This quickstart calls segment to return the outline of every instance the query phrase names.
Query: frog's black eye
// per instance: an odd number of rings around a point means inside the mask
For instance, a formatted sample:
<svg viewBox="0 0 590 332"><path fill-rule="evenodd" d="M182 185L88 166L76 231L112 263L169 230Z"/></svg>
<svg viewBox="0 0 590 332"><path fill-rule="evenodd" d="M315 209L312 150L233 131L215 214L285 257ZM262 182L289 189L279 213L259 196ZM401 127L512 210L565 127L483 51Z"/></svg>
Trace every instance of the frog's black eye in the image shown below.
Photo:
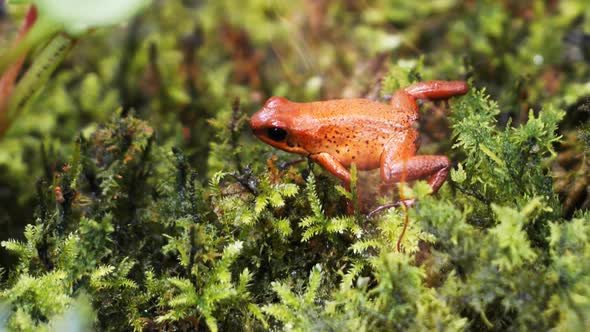
<svg viewBox="0 0 590 332"><path fill-rule="evenodd" d="M281 128L277 127L270 127L272 128L268 128L267 132L268 136L270 139L278 142L283 141L286 137L288 132Z"/></svg>

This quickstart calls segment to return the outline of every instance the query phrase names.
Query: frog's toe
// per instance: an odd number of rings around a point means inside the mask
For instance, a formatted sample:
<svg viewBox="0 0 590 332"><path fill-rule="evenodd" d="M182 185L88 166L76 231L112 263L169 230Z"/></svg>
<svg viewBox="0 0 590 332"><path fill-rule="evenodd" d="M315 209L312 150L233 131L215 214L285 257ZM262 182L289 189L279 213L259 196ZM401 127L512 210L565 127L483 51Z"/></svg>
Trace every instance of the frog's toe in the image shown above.
<svg viewBox="0 0 590 332"><path fill-rule="evenodd" d="M374 209L374 210L367 214L367 219L370 219L380 212L393 207L397 207L402 205L402 204L406 206L407 207L411 207L415 204L415 199L405 199L407 200L402 200L392 203L382 205Z"/></svg>

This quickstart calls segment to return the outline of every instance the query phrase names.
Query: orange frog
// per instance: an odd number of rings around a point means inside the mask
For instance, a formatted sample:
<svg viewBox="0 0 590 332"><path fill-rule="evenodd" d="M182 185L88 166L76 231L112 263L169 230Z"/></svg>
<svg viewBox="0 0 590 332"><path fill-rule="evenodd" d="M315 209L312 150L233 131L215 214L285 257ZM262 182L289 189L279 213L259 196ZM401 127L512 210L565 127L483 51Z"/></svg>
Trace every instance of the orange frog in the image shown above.
<svg viewBox="0 0 590 332"><path fill-rule="evenodd" d="M382 180L388 183L426 179L435 193L445 181L451 164L447 156L416 155L419 144L419 135L415 125L420 115L416 99L436 99L465 94L469 88L464 81L428 81L414 84L394 92L389 105L365 99L344 99L305 103L292 102L282 97L271 97L260 110L251 117L250 124L255 135L264 142L283 150L304 155L321 165L344 182L348 189L351 179L348 168L354 163L359 170L369 170L379 168Z"/></svg>

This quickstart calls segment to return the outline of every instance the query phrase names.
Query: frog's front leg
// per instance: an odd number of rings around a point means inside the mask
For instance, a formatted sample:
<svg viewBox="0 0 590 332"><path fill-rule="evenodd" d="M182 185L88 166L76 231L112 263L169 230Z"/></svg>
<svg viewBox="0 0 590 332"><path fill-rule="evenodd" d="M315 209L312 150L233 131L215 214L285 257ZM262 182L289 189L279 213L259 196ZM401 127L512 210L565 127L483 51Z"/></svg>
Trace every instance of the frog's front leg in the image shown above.
<svg viewBox="0 0 590 332"><path fill-rule="evenodd" d="M309 157L311 160L316 162L343 181L346 188L349 189L351 180L351 176L350 173L336 158L329 154L324 152L313 154L312 153Z"/></svg>
<svg viewBox="0 0 590 332"><path fill-rule="evenodd" d="M310 159L320 164L320 165L343 181L344 188L348 191L350 191L351 175L347 168L343 166L341 162L331 155L327 153L323 152L321 153L313 154L309 156ZM350 215L354 213L354 206L351 200L347 200L346 203L347 213Z"/></svg>

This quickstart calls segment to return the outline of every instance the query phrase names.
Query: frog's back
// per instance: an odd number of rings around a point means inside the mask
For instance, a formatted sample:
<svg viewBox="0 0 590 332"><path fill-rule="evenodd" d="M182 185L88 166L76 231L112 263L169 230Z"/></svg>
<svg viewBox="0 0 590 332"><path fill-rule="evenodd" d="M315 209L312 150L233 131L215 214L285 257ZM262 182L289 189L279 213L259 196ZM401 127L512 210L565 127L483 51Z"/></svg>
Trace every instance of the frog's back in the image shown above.
<svg viewBox="0 0 590 332"><path fill-rule="evenodd" d="M311 152L328 152L346 166L353 162L361 169L372 169L378 167L379 157L385 145L395 133L407 130L415 120L415 113L396 110L389 105L364 99L344 99L320 102L306 103L299 104L299 113L297 117L300 121L298 128L303 129L301 133L306 139L306 148Z"/></svg>
<svg viewBox="0 0 590 332"><path fill-rule="evenodd" d="M311 131L322 130L331 132L335 132L335 136L340 137L342 133L350 137L344 137L349 139L353 136L357 137L368 138L384 135L389 137L389 133L397 131L402 131L412 126L417 119L415 112L395 109L390 105L365 99L341 99L320 102L304 103L297 104L298 114L294 117L298 119L297 128Z"/></svg>
<svg viewBox="0 0 590 332"><path fill-rule="evenodd" d="M398 124L406 118L408 114L412 114L411 110L408 111L395 109L387 104L366 99L340 99L333 100L298 104L302 113L314 115L312 116L322 122L338 122L347 121L359 123L365 121L394 122Z"/></svg>

